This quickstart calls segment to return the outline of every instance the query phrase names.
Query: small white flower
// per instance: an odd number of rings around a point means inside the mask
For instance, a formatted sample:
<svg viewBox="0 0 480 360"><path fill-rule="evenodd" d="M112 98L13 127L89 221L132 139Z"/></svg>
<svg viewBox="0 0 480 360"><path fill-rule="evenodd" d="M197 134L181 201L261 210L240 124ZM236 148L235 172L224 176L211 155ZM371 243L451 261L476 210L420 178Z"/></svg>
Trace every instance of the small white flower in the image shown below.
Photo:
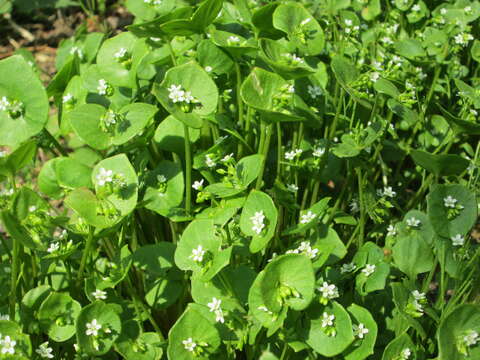
<svg viewBox="0 0 480 360"><path fill-rule="evenodd" d="M329 314L325 312L324 312L322 316L322 328L324 328L328 326L333 326L333 322L335 318L336 317L332 314Z"/></svg>
<svg viewBox="0 0 480 360"><path fill-rule="evenodd" d="M15 347L17 342L16 341L11 339L10 336L7 335L0 343L2 345L1 354L5 354L14 355L15 353Z"/></svg>
<svg viewBox="0 0 480 360"><path fill-rule="evenodd" d="M365 327L366 326L362 323L358 323L360 324L358 326L354 324L353 327L354 336L360 338L358 339L363 339L366 334L369 333L369 329Z"/></svg>
<svg viewBox="0 0 480 360"><path fill-rule="evenodd" d="M0 111L7 111L9 108L11 104L10 103L4 95L0 100Z"/></svg>
<svg viewBox="0 0 480 360"><path fill-rule="evenodd" d="M273 315L274 314L265 307L267 306L259 306L257 309L261 311L263 311L269 314L269 315Z"/></svg>
<svg viewBox="0 0 480 360"><path fill-rule="evenodd" d="M425 300L426 298L425 293L422 293L417 290L413 290L415 291L412 291L412 295L416 301L418 301Z"/></svg>
<svg viewBox="0 0 480 360"><path fill-rule="evenodd" d="M443 15L445 15L447 13L447 9L445 8L441 8L440 10L440 14Z"/></svg>
<svg viewBox="0 0 480 360"><path fill-rule="evenodd" d="M100 96L101 95L106 95L107 93L108 88L108 84L105 79L100 79L98 82L97 90Z"/></svg>
<svg viewBox="0 0 480 360"><path fill-rule="evenodd" d="M185 91L183 91L181 85L171 85L168 89L169 93L169 97L172 101L173 103L182 102L185 100Z"/></svg>
<svg viewBox="0 0 480 360"><path fill-rule="evenodd" d="M452 245L455 246L463 246L465 242L465 238L460 234L458 234L456 235L451 237Z"/></svg>
<svg viewBox="0 0 480 360"><path fill-rule="evenodd" d="M294 65L303 64L304 62L304 60L296 55L297 54L285 53L281 55L290 60L290 62Z"/></svg>
<svg viewBox="0 0 480 360"><path fill-rule="evenodd" d="M396 196L396 192L394 191L393 191L392 187L388 186L389 187L384 187L383 191L383 195L387 197L393 198Z"/></svg>
<svg viewBox="0 0 480 360"><path fill-rule="evenodd" d="M101 289L96 289L92 294L93 297L97 300L106 300L107 298L107 292L105 291L99 290Z"/></svg>
<svg viewBox="0 0 480 360"><path fill-rule="evenodd" d="M466 46L467 45L469 41L473 40L474 38L471 34L464 32L456 35L454 38L455 43L462 46Z"/></svg>
<svg viewBox="0 0 480 360"><path fill-rule="evenodd" d="M227 40L228 43L238 43L240 42L240 38L237 36L229 36L229 38Z"/></svg>
<svg viewBox="0 0 480 360"><path fill-rule="evenodd" d="M127 53L127 49L122 47L123 48L121 48L114 54L114 58L119 59L120 59L124 58Z"/></svg>
<svg viewBox="0 0 480 360"><path fill-rule="evenodd" d="M339 296L338 288L333 284L328 284L327 282L323 282L322 286L317 289L322 293L322 297L327 299L331 299L338 298Z"/></svg>
<svg viewBox="0 0 480 360"><path fill-rule="evenodd" d="M227 162L232 159L234 154L232 153L225 155L221 160L221 162Z"/></svg>
<svg viewBox="0 0 480 360"><path fill-rule="evenodd" d="M308 23L312 20L311 18L308 18L304 19L301 23L302 26L306 25Z"/></svg>
<svg viewBox="0 0 480 360"><path fill-rule="evenodd" d="M99 186L103 186L108 183L112 183L113 181L113 171L111 170L107 170L103 167L99 169L99 172L96 176L97 184Z"/></svg>
<svg viewBox="0 0 480 360"><path fill-rule="evenodd" d="M397 231L394 225L390 224L387 228L387 236L395 236L397 233Z"/></svg>
<svg viewBox="0 0 480 360"><path fill-rule="evenodd" d="M51 359L54 358L54 355L52 354L53 350L52 348L48 347L48 341L41 344L37 350L36 348L36 353L39 354L40 357L45 358Z"/></svg>
<svg viewBox="0 0 480 360"><path fill-rule="evenodd" d="M353 272L356 268L356 266L353 262L351 263L347 263L342 265L340 270L342 274L347 273Z"/></svg>
<svg viewBox="0 0 480 360"><path fill-rule="evenodd" d="M162 174L158 175L157 174L157 179L158 183L165 183L167 180L167 178Z"/></svg>
<svg viewBox="0 0 480 360"><path fill-rule="evenodd" d="M388 36L384 36L386 37L381 38L381 42L385 44L386 45L390 45L394 43L392 39Z"/></svg>
<svg viewBox="0 0 480 360"><path fill-rule="evenodd" d="M187 339L182 341L182 345L183 344L185 349L191 352L193 352L195 349L197 345L194 341L193 343L193 339L191 337Z"/></svg>
<svg viewBox="0 0 480 360"><path fill-rule="evenodd" d="M311 211L310 210L305 214L301 215L300 222L302 224L307 224L312 221L312 220L316 218L317 215Z"/></svg>
<svg viewBox="0 0 480 360"><path fill-rule="evenodd" d="M376 268L376 266L372 264L366 264L365 268L362 269L362 273L367 277L368 277L372 274L373 274Z"/></svg>
<svg viewBox="0 0 480 360"><path fill-rule="evenodd" d="M210 154L207 154L205 157L205 162L207 166L207 167L211 168L216 166L216 162L212 159Z"/></svg>
<svg viewBox="0 0 480 360"><path fill-rule="evenodd" d="M314 85L308 85L307 87L307 91L311 98L314 99L321 96L323 92L321 87Z"/></svg>
<svg viewBox="0 0 480 360"><path fill-rule="evenodd" d="M207 73L209 73L214 69L210 66L207 66L204 68Z"/></svg>
<svg viewBox="0 0 480 360"><path fill-rule="evenodd" d="M303 150L299 149L295 149L289 152L285 153L285 159L288 160L292 160L296 157L298 157L302 154Z"/></svg>
<svg viewBox="0 0 480 360"><path fill-rule="evenodd" d="M413 5L411 9L412 9L413 12L418 12L422 9L421 8L419 4L414 4L416 5Z"/></svg>
<svg viewBox="0 0 480 360"><path fill-rule="evenodd" d="M450 195L449 195L443 199L444 203L444 206L448 208L455 208L458 201L458 200L454 198Z"/></svg>
<svg viewBox="0 0 480 360"><path fill-rule="evenodd" d="M356 213L360 211L360 208L357 200L353 198L349 204L350 210L352 213Z"/></svg>
<svg viewBox="0 0 480 360"><path fill-rule="evenodd" d="M214 312L216 316L216 322L219 322L224 323L224 319L223 312L221 308L221 300L214 297L213 297L211 302L206 305L210 308L210 312Z"/></svg>
<svg viewBox="0 0 480 360"><path fill-rule="evenodd" d="M83 59L83 51L77 46L73 46L70 50L70 54L72 55L77 54L77 55L79 59Z"/></svg>
<svg viewBox="0 0 480 360"><path fill-rule="evenodd" d="M353 21L350 19L345 19L344 23L345 23L346 26L351 27L353 25Z"/></svg>
<svg viewBox="0 0 480 360"><path fill-rule="evenodd" d="M471 14L472 12L472 8L471 6L467 6L464 8L464 12L467 14Z"/></svg>
<svg viewBox="0 0 480 360"><path fill-rule="evenodd" d="M196 181L192 184L192 188L198 191L202 189L203 187L204 179L199 180L201 181Z"/></svg>
<svg viewBox="0 0 480 360"><path fill-rule="evenodd" d="M414 217L409 217L411 218L406 219L406 222L407 226L416 228L420 226L421 222L420 220Z"/></svg>
<svg viewBox="0 0 480 360"><path fill-rule="evenodd" d="M262 232L265 226L264 222L265 218L263 211L257 211L259 212L255 212L254 216L250 217L250 219L252 222L252 231L253 231L258 235Z"/></svg>
<svg viewBox="0 0 480 360"><path fill-rule="evenodd" d="M312 154L315 157L322 157L325 153L325 148L319 147L317 148L315 148Z"/></svg>
<svg viewBox="0 0 480 360"><path fill-rule="evenodd" d="M47 250L48 253L52 253L58 251L60 247L60 244L57 242L53 242L53 244L52 242Z"/></svg>
<svg viewBox="0 0 480 360"><path fill-rule="evenodd" d="M306 241L303 241L298 248L293 252L297 253L301 252L302 253L309 257L310 259L314 259L317 255L319 251L317 248L312 248L310 242Z"/></svg>
<svg viewBox="0 0 480 360"><path fill-rule="evenodd" d="M411 350L408 348L406 348L401 351L400 356L401 360L408 360L410 358L411 354Z"/></svg>
<svg viewBox="0 0 480 360"><path fill-rule="evenodd" d="M7 151L4 151L0 150L0 158L3 158L7 156Z"/></svg>
<svg viewBox="0 0 480 360"><path fill-rule="evenodd" d="M8 320L6 321L10 320L10 316L7 314L0 314L0 320ZM1 339L1 335L0 337Z"/></svg>
<svg viewBox="0 0 480 360"><path fill-rule="evenodd" d="M86 329L87 327L86 334L88 336L94 336L94 337L98 336L98 332L102 327L103 326L99 323L98 323L96 319L93 319L92 322L86 324Z"/></svg>
<svg viewBox="0 0 480 360"><path fill-rule="evenodd" d="M472 330L469 334L465 335L463 338L465 345L469 346L473 346L477 344L480 340L480 338L478 332Z"/></svg>
<svg viewBox="0 0 480 360"><path fill-rule="evenodd" d="M205 251L204 251L202 246L201 245L197 245L199 246L195 249L192 249L192 254L190 255L190 259L191 257L193 261L201 263L205 254Z"/></svg>
<svg viewBox="0 0 480 360"><path fill-rule="evenodd" d="M69 102L73 99L73 95L70 93L65 94L62 98L62 103L64 103L64 104Z"/></svg>
<svg viewBox="0 0 480 360"><path fill-rule="evenodd" d="M185 103L189 104L190 103L195 103L197 101L192 95L190 91L185 91L184 95L184 99Z"/></svg>
<svg viewBox="0 0 480 360"><path fill-rule="evenodd" d="M37 207L33 205L31 206L29 206L28 211L31 212L35 212L37 209Z"/></svg>
<svg viewBox="0 0 480 360"><path fill-rule="evenodd" d="M296 193L298 190L299 189L297 185L293 184L287 184L286 186L288 191L293 192L291 193Z"/></svg>
<svg viewBox="0 0 480 360"><path fill-rule="evenodd" d="M370 75L370 79L372 82L376 82L380 77L380 73L378 72L374 72Z"/></svg>

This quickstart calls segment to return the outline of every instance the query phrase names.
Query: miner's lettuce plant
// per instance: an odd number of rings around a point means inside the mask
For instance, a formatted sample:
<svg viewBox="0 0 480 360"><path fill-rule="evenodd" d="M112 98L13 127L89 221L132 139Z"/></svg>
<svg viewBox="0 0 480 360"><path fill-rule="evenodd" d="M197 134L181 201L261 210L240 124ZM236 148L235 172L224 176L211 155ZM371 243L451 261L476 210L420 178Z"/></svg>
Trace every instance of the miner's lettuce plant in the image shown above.
<svg viewBox="0 0 480 360"><path fill-rule="evenodd" d="M468 0L446 1L318 1L126 0L125 5L135 21L119 34L86 33L84 27L61 43L56 56L57 73L45 87L38 77L39 70L27 51L0 60L0 283L0 359L108 359L147 360L240 359L283 360L332 358L352 360L475 359L480 358L480 308L478 304L478 219L480 104L478 20L480 3Z"/></svg>

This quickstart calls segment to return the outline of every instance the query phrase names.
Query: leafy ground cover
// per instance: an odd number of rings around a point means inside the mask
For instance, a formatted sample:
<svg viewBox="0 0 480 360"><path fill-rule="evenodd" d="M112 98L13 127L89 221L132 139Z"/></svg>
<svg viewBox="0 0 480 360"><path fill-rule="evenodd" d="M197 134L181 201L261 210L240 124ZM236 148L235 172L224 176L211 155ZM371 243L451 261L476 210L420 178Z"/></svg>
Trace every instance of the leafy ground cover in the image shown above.
<svg viewBox="0 0 480 360"><path fill-rule="evenodd" d="M0 349L0 359L114 359L147 360L238 359L455 360L480 358L479 255L478 211L480 78L479 1L449 1L377 0L233 1L127 0L121 4L135 19L125 30L110 35L82 25L57 47L54 76L45 86L33 55L24 49L0 61ZM106 11L105 2L81 2L90 19ZM0 0L0 11L10 12L12 2Z"/></svg>

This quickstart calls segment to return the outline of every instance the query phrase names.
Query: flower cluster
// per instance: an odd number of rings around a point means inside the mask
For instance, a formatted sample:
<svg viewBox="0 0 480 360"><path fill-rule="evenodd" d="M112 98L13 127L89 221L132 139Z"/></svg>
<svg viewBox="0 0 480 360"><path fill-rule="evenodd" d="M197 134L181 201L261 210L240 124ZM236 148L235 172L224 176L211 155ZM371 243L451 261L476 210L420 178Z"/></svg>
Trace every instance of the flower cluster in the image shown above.
<svg viewBox="0 0 480 360"><path fill-rule="evenodd" d="M293 150L285 153L285 159L288 160L293 160L298 157L302 154L303 150L299 149L295 149Z"/></svg>
<svg viewBox="0 0 480 360"><path fill-rule="evenodd" d="M210 308L210 312L214 312L214 313L216 317L216 322L224 323L224 316L223 312L221 308L221 300L214 297L213 297L211 302L206 305Z"/></svg>
<svg viewBox="0 0 480 360"><path fill-rule="evenodd" d="M257 212L255 212L254 216L250 217L250 219L252 222L252 231L253 231L258 235L262 234L261 233L265 227L264 220L265 220L265 216L262 210Z"/></svg>
<svg viewBox="0 0 480 360"><path fill-rule="evenodd" d="M24 114L24 107L23 103L17 100L15 100L9 101L6 96L4 96L0 98L0 111L6 112L12 119L18 118Z"/></svg>
<svg viewBox="0 0 480 360"><path fill-rule="evenodd" d="M325 306L328 302L328 301L339 297L339 293L338 288L337 286L333 284L329 284L325 281L324 281L321 287L317 288L317 290L321 292L321 296L320 303L324 304Z"/></svg>
<svg viewBox="0 0 480 360"><path fill-rule="evenodd" d="M417 290L415 290L411 292L411 293L409 301L406 306L405 311L405 312L413 317L419 317L423 315L424 311L424 307L427 303L427 301L425 293L422 293Z"/></svg>
<svg viewBox="0 0 480 360"><path fill-rule="evenodd" d="M93 319L90 323L86 323L86 329L85 334L88 336L92 337L93 348L94 347L98 352L99 348L99 343L97 338L99 337L99 332L101 332L106 335L111 334L111 329L99 323L97 319Z"/></svg>
<svg viewBox="0 0 480 360"><path fill-rule="evenodd" d="M354 324L352 327L353 333L354 331L354 336L360 339L362 339L366 336L365 335L369 333L369 329L365 327L365 324L361 323L360 323L357 325Z"/></svg>
<svg viewBox="0 0 480 360"><path fill-rule="evenodd" d="M291 253L296 254L303 254L310 258L311 260L315 259L318 254L319 250L316 248L312 248L310 242L306 241L302 241L298 248L286 251L286 255Z"/></svg>
<svg viewBox="0 0 480 360"><path fill-rule="evenodd" d="M104 79L100 79L98 82L97 91L99 95L106 96L112 96L114 91L114 88Z"/></svg>
<svg viewBox="0 0 480 360"><path fill-rule="evenodd" d="M37 350L36 348L36 353L42 358L53 359L54 357L53 350L52 348L47 345L49 345L48 341L41 344Z"/></svg>
<svg viewBox="0 0 480 360"><path fill-rule="evenodd" d="M184 112L191 111L193 105L201 103L192 95L190 91L183 90L182 86L173 84L168 88L169 94L169 99L175 104L179 104Z"/></svg>
<svg viewBox="0 0 480 360"><path fill-rule="evenodd" d="M195 262L196 262L200 264L203 262L205 254L205 250L203 249L202 245L198 245L198 247L194 249L192 249L192 253L190 256L191 259Z"/></svg>
<svg viewBox="0 0 480 360"><path fill-rule="evenodd" d="M316 218L317 215L311 211L310 210L304 214L301 215L300 220L300 224L307 224L309 223Z"/></svg>
<svg viewBox="0 0 480 360"><path fill-rule="evenodd" d="M444 203L444 207L446 208L447 212L447 217L450 221L451 220L459 215L462 210L465 209L463 205L459 204L458 200L450 195L448 195L443 199Z"/></svg>
<svg viewBox="0 0 480 360"><path fill-rule="evenodd" d="M11 337L7 335L8 336L3 337L0 333L0 354L4 354L13 355L15 354L15 347L17 343L15 340L11 339Z"/></svg>
<svg viewBox="0 0 480 360"><path fill-rule="evenodd" d="M333 314L329 314L325 311L322 315L322 321L321 326L323 330L327 336L336 336L336 330L334 326L335 315Z"/></svg>

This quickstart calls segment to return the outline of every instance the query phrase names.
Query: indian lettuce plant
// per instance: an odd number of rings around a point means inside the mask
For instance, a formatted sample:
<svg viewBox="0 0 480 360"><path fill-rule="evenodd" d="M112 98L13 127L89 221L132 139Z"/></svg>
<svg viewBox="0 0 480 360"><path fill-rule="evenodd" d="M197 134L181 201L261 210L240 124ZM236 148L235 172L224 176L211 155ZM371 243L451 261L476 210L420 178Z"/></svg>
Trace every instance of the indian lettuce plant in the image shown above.
<svg viewBox="0 0 480 360"><path fill-rule="evenodd" d="M324 359L441 360L480 359L479 253L478 208L480 133L479 29L480 5L479 1L354 0L250 1L125 0L126 7L135 17L133 24L117 34L86 33L83 27L59 46L56 63L58 71L45 88L35 63L23 52L0 61L0 284L0 359L76 359L179 360L219 359L276 360Z"/></svg>

